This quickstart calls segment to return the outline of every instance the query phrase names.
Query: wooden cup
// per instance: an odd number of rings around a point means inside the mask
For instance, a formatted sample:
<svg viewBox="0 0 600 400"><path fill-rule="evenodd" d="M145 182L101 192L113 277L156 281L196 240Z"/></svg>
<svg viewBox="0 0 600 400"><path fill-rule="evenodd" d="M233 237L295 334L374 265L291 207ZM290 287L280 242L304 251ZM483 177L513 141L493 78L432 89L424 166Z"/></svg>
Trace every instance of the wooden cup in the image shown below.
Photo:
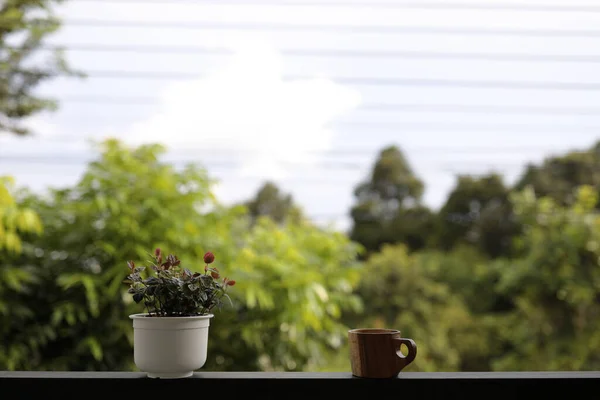
<svg viewBox="0 0 600 400"><path fill-rule="evenodd" d="M352 372L354 376L365 378L392 378L397 377L401 370L408 365L415 359L417 352L417 344L411 339L400 337L401 333L399 330L366 328L367 329L353 329L348 332L350 357ZM405 344L408 349L408 353L405 357L400 351L400 344Z"/></svg>

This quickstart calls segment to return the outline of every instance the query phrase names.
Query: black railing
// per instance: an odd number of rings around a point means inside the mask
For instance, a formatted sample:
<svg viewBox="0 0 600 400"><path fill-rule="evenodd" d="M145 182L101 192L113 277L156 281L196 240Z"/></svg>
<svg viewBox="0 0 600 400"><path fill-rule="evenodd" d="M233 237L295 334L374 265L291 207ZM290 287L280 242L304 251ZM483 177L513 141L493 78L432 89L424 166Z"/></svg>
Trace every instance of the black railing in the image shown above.
<svg viewBox="0 0 600 400"><path fill-rule="evenodd" d="M236 372L196 372L193 377L173 380L148 379L143 373L129 372L0 372L0 399L6 400L21 399L66 398L116 400L185 399L196 400L210 397L214 399L244 399L290 398L346 400L353 399L374 400L382 398L421 399L479 399L494 398L510 400L520 398L533 399L578 398L589 399L600 398L600 372L437 372L433 373L403 372L395 379L364 379L353 377L350 373Z"/></svg>

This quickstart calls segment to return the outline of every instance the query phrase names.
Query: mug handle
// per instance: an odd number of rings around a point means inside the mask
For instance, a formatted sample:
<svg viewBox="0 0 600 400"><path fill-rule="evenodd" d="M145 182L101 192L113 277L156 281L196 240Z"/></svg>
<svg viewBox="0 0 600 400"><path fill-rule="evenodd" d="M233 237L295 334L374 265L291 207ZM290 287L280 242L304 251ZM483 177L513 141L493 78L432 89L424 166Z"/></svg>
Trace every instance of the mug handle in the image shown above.
<svg viewBox="0 0 600 400"><path fill-rule="evenodd" d="M398 350L396 351L397 355L397 367L398 373L404 368L408 365L413 362L416 356L417 352L417 344L411 339L394 337L396 338L392 338L397 345ZM408 354L405 356L401 353L400 348L401 343L402 344L406 345L408 349Z"/></svg>

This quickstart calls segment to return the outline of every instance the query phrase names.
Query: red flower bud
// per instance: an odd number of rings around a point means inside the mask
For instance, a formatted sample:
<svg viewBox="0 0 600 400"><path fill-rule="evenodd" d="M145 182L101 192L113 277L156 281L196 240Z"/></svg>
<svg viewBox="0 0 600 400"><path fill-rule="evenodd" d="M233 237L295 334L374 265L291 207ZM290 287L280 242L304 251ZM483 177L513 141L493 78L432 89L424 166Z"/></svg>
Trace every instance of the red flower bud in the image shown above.
<svg viewBox="0 0 600 400"><path fill-rule="evenodd" d="M228 282L227 280L227 285L230 286L234 286L236 282L235 280L229 280Z"/></svg>
<svg viewBox="0 0 600 400"><path fill-rule="evenodd" d="M212 270L211 275L214 279L218 279L220 275L217 272L213 271Z"/></svg>
<svg viewBox="0 0 600 400"><path fill-rule="evenodd" d="M160 256L161 252L161 249L160 248L156 248L155 251L155 255L156 257Z"/></svg>
<svg viewBox="0 0 600 400"><path fill-rule="evenodd" d="M211 252L206 252L204 256L204 262L208 264L214 262L215 258L214 254Z"/></svg>

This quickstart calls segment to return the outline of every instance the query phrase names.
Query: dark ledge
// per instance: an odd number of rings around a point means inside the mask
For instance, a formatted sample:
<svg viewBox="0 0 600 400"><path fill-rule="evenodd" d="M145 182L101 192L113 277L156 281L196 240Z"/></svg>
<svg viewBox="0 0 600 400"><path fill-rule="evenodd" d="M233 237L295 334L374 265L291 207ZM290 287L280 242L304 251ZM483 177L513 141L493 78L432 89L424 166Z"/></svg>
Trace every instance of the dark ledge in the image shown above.
<svg viewBox="0 0 600 400"><path fill-rule="evenodd" d="M401 372L397 379L362 379L354 377L349 373L235 372L196 372L193 377L174 380L148 379L143 373L131 372L12 372L0 371L0 393L7 395L6 399L32 399L51 394L62 399L69 398L87 399L100 398L108 400L125 399L168 399L185 396L195 399L204 395L216 396L223 399L258 398L305 398L309 396L316 400L321 398L340 399L366 399L370 397L387 395L407 399L435 399L439 398L476 399L510 395L511 399L520 398L534 399L541 398L551 399L568 395L578 397L586 390L596 394L600 391L600 372L439 372L435 373Z"/></svg>

